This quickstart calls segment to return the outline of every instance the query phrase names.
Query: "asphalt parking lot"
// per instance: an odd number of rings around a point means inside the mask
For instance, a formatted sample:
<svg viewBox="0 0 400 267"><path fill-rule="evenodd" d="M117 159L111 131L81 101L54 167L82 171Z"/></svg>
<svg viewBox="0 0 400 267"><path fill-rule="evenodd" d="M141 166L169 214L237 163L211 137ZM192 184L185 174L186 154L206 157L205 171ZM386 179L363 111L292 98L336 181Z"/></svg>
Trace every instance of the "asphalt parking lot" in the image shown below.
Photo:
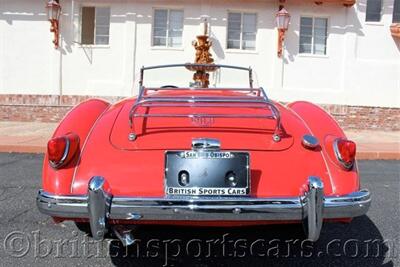
<svg viewBox="0 0 400 267"><path fill-rule="evenodd" d="M367 215L357 218L350 224L325 224L320 240L314 244L304 240L301 227L296 225L228 228L200 228L165 226L161 227L145 226L136 229L136 244L126 249L112 236L108 240L101 242L94 242L77 229L72 222L56 224L48 217L40 214L36 208L35 201L36 194L40 186L42 155L0 153L0 266L138 266L216 266L242 266L246 264L252 266L400 266L400 161L360 161L359 166L362 177L362 186L371 189L373 196L373 203Z"/></svg>

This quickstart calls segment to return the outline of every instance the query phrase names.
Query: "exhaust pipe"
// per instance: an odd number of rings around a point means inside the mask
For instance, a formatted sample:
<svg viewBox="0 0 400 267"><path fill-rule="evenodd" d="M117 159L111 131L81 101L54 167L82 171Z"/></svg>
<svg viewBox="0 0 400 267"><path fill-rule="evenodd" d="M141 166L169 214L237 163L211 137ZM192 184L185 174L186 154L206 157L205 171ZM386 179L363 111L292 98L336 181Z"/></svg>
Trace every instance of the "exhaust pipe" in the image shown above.
<svg viewBox="0 0 400 267"><path fill-rule="evenodd" d="M113 226L112 229L115 235L116 235L123 245L125 247L129 246L135 243L135 240L133 235L132 234L132 230L134 230L121 225L115 225L117 226Z"/></svg>

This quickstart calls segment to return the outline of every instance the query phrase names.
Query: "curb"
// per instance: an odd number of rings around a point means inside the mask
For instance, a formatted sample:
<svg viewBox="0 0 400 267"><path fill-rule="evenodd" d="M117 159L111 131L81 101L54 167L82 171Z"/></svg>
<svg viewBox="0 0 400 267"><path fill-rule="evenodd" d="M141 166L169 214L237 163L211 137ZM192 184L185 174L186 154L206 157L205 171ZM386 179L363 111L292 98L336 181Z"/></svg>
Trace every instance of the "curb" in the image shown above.
<svg viewBox="0 0 400 267"><path fill-rule="evenodd" d="M44 146L26 145L0 145L0 152L7 153L32 153L39 154L44 153L46 152L46 148Z"/></svg>
<svg viewBox="0 0 400 267"><path fill-rule="evenodd" d="M396 152L392 151L357 151L357 159L360 160L400 160L400 151ZM37 154L41 153L45 153L46 149L46 146L40 145L21 145L23 144L15 145L4 145L0 144L0 152L7 153L33 153Z"/></svg>
<svg viewBox="0 0 400 267"><path fill-rule="evenodd" d="M400 160L400 152L379 151L378 151L359 151L361 152L357 152L357 160Z"/></svg>

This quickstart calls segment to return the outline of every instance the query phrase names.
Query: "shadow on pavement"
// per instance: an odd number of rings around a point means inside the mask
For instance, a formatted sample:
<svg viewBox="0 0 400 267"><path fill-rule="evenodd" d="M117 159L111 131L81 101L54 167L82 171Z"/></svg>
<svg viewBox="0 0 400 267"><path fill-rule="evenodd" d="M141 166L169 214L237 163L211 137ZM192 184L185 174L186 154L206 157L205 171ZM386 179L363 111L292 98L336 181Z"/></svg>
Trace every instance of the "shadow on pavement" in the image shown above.
<svg viewBox="0 0 400 267"><path fill-rule="evenodd" d="M389 259L396 256L394 244L389 241L385 241L374 223L366 215L353 220L352 224L326 223L323 228L320 239L316 244L304 239L302 227L297 225L216 228L204 227L145 226L138 227L135 232L135 238L138 242L125 249L120 242L115 240L111 242L109 251L113 265L119 266L241 266L245 265L254 266L373 266L393 266L393 262ZM385 255L389 260L385 263Z"/></svg>

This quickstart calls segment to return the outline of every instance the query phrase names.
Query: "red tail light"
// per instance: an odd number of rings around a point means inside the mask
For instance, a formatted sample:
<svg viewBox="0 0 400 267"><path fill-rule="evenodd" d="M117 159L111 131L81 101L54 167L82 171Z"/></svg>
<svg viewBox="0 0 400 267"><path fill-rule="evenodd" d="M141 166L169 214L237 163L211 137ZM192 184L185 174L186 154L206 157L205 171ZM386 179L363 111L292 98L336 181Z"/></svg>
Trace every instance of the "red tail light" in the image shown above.
<svg viewBox="0 0 400 267"><path fill-rule="evenodd" d="M63 166L70 161L75 154L78 149L79 145L79 137L73 133L69 133L69 134L53 138L48 142L47 147L47 151L48 157L50 164L53 168L59 168Z"/></svg>
<svg viewBox="0 0 400 267"><path fill-rule="evenodd" d="M65 157L68 150L69 143L68 139L64 136L60 137L58 137L54 138L49 141L47 146L48 152L48 157L50 161L54 162L58 162L62 161L63 157Z"/></svg>
<svg viewBox="0 0 400 267"><path fill-rule="evenodd" d="M336 156L337 158L344 168L349 169L347 170L351 169L354 164L355 160L356 152L356 144L352 141L345 139L336 139L334 143L334 147Z"/></svg>

